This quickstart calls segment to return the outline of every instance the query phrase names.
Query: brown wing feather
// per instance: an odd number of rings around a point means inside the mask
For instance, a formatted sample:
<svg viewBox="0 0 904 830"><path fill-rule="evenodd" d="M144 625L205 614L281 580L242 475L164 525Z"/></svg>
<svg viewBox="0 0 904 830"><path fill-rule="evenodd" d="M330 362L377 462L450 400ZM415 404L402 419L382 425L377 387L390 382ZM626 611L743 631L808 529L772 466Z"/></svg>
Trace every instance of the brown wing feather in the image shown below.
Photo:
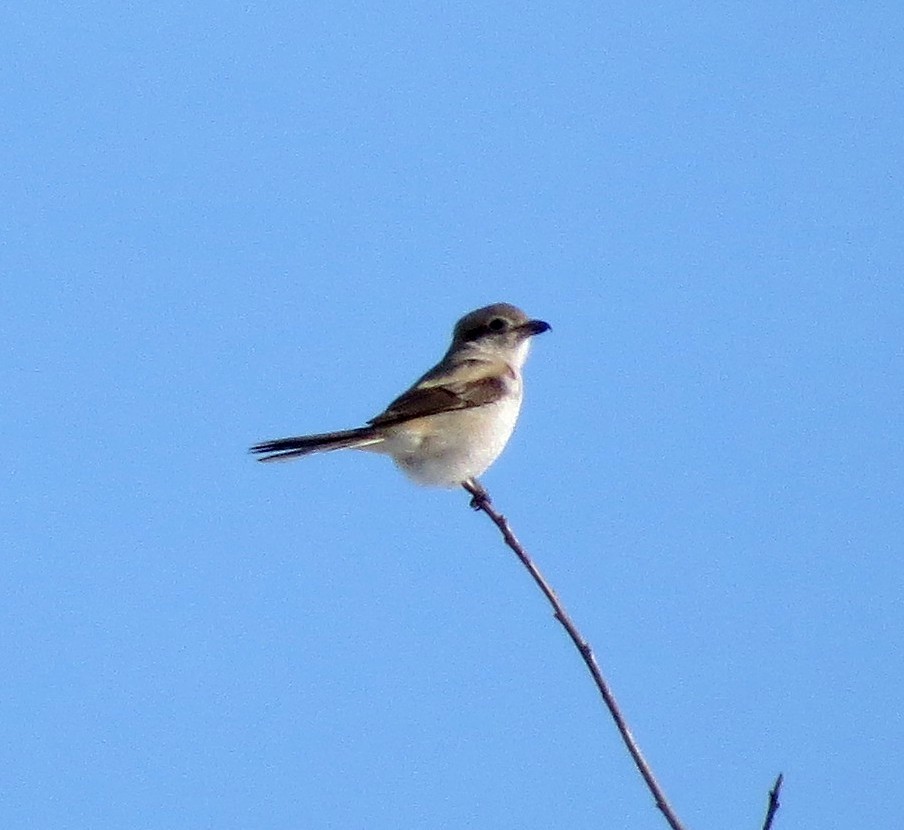
<svg viewBox="0 0 904 830"><path fill-rule="evenodd" d="M466 381L426 386L416 386L404 393L390 404L385 411L368 422L373 425L383 425L398 423L433 414L480 406L495 402L508 392L508 380L503 376L494 375Z"/></svg>

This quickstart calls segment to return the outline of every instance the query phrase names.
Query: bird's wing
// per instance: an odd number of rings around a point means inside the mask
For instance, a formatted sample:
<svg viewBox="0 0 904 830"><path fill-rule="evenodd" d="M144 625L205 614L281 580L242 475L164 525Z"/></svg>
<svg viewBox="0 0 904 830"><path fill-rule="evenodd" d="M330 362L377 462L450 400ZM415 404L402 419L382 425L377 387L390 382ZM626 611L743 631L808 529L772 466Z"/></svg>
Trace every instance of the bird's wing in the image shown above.
<svg viewBox="0 0 904 830"><path fill-rule="evenodd" d="M508 364L469 360L458 364L450 370L442 371L432 370L408 390L389 404L385 411L368 422L373 425L385 425L403 422L422 417L450 411L481 406L493 403L508 394L516 377Z"/></svg>

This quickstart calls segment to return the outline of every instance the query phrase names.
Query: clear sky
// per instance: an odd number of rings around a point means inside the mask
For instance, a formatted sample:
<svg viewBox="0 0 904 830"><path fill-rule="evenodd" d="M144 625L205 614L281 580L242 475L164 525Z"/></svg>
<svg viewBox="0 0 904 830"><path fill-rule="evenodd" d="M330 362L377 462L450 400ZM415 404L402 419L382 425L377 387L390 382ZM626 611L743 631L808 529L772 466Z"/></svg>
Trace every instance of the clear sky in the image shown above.
<svg viewBox="0 0 904 830"><path fill-rule="evenodd" d="M470 512L464 492L415 488L382 457L345 452L278 466L256 464L245 450L255 440L361 425L439 357L458 316L488 302L511 301L554 326L533 345L522 422L485 482L591 642L648 758L689 829L758 828L775 774L787 775L779 828L897 828L904 825L904 472L904 11L898 3L245 3L34 3L3 9L0 389L5 478L0 579L0 826L7 828L664 828L569 642L487 518Z"/></svg>

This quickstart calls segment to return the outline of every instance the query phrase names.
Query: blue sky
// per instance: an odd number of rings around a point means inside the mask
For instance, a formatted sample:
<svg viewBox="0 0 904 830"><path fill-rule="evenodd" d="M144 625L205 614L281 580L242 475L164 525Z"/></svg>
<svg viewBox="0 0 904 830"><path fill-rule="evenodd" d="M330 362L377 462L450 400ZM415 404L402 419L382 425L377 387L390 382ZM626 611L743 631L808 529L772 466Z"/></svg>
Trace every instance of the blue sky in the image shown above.
<svg viewBox="0 0 904 830"><path fill-rule="evenodd" d="M512 443L484 481L590 641L647 756L688 828L758 827L775 773L787 775L779 828L900 827L904 734L902 420L904 413L904 62L897 4L375 4L326 4L19 4L0 15L7 79L3 92L0 374L7 488L0 506L2 532L0 822L4 827L135 828L664 827L564 633L485 517L471 513L464 493L414 488L382 457L345 452L275 467L255 464L245 451L255 440L360 425L442 355L454 320L484 303L506 300L553 324L530 355L525 409Z"/></svg>

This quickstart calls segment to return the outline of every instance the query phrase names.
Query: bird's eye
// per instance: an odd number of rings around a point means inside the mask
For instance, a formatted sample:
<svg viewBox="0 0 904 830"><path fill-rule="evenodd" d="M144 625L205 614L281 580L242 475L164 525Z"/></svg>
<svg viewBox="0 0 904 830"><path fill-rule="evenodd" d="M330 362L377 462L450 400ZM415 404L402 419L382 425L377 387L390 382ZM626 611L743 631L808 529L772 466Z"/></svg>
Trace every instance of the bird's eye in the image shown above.
<svg viewBox="0 0 904 830"><path fill-rule="evenodd" d="M504 330L506 327L506 321L502 318L493 318L488 325L488 328L492 331L496 331L496 332Z"/></svg>

